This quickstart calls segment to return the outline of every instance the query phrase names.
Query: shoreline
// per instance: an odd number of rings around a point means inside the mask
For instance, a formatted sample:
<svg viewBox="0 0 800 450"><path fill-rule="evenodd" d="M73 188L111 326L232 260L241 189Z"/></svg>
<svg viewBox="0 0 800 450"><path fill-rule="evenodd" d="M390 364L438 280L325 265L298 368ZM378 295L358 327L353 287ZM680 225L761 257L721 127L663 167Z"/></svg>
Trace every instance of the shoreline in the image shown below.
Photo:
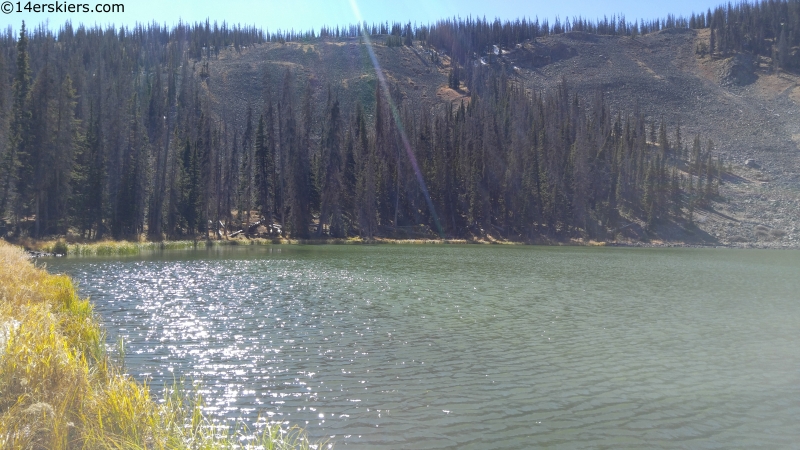
<svg viewBox="0 0 800 450"><path fill-rule="evenodd" d="M772 241L762 242L728 243L697 243L675 242L655 240L651 241L601 241L577 239L562 241L551 239L539 239L531 241L518 241L490 239L402 239L379 237L371 239L353 238L330 238L308 239L274 238L251 238L241 237L232 239L204 240L200 239L188 240L145 241L109 240L67 243L64 239L54 240L37 240L28 238L10 242L0 239L5 242L23 247L30 258L76 256L92 256L135 255L145 251L191 249L230 246L308 245L497 245L520 246L554 246L637 248L677 248L760 249L799 250L800 246L787 245Z"/></svg>
<svg viewBox="0 0 800 450"><path fill-rule="evenodd" d="M0 448L58 448L71 449L90 448L107 449L130 448L178 449L199 448L229 448L247 436L264 448L307 450L324 446L309 441L303 429L280 422L270 424L262 430L252 432L244 424L224 430L218 428L202 411L203 399L196 393L186 389L178 382L165 390L162 402L151 395L149 387L126 374L116 359L125 357L121 346L118 355L109 355L105 332L90 300L80 298L71 278L65 275L55 275L35 266L21 248L0 240L0 331Z"/></svg>

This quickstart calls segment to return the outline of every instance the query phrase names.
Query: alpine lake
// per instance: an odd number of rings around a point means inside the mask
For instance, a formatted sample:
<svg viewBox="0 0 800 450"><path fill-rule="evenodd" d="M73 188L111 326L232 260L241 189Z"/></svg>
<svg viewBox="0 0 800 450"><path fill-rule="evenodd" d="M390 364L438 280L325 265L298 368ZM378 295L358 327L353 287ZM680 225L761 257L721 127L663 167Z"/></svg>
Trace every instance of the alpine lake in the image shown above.
<svg viewBox="0 0 800 450"><path fill-rule="evenodd" d="M253 429L268 421L304 426L312 439L329 439L336 448L417 449L624 448L798 448L800 431L800 251L667 248L653 249L630 248L461 245L277 245L273 246L222 246L191 250L158 251L131 257L96 257L41 258L37 264L75 278L82 296L90 297L106 329L111 354L123 339L125 370L160 396L164 387L181 380L203 394L206 413L223 424L240 420Z"/></svg>

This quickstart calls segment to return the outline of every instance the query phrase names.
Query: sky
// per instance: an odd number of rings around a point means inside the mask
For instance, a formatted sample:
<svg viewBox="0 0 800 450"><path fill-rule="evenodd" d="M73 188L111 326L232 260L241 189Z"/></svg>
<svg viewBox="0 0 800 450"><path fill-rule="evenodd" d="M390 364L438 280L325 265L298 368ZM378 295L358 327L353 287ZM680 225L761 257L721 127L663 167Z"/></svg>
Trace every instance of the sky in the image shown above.
<svg viewBox="0 0 800 450"><path fill-rule="evenodd" d="M624 14L627 20L663 18L668 14L689 16L692 12L705 11L722 3L722 0L675 0L671 1L609 0L603 2L583 0L527 0L264 0L58 0L18 1L0 0L0 26L4 30L10 25L16 33L24 19L29 30L45 22L54 32L69 19L74 25L131 26L137 23L150 23L154 20L160 24L175 25L178 21L191 22L210 20L232 24L253 25L269 31L288 30L303 31L328 26L345 25L357 22L359 16L369 23L386 22L410 22L419 24L430 23L445 17L484 17L491 19L511 20L524 17L553 20L557 16L562 19L578 15L591 19L614 15ZM98 1L108 5L115 4L124 6L124 12L107 13L87 12L47 12L48 6L64 8L68 5L84 5L93 10ZM26 5L43 5L44 12L29 12L24 10Z"/></svg>

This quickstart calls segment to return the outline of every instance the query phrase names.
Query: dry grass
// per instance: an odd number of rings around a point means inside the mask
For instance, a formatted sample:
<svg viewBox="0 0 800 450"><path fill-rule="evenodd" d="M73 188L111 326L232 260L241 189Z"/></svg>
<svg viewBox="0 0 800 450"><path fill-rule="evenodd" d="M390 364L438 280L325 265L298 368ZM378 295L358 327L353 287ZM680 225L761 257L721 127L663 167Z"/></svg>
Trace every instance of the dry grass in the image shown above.
<svg viewBox="0 0 800 450"><path fill-rule="evenodd" d="M231 430L214 427L202 413L202 398L173 389L168 392L164 402L158 403L151 398L148 387L138 383L111 363L105 349L103 332L94 314L90 302L79 298L71 281L66 275L51 275L31 264L21 249L0 241L0 448L55 449L87 448L114 449L232 448L241 444L243 436L250 435L245 428ZM251 442L254 447L273 449L300 448L320 448L321 444L311 445L302 430L294 428L287 431L277 424L264 428Z"/></svg>
<svg viewBox="0 0 800 450"><path fill-rule="evenodd" d="M165 249L171 250L203 247L207 246L207 241L194 240L151 242L112 241L108 240L86 243L70 243L60 240L42 241L38 240L26 239L17 243L29 249L49 253L76 256L114 256L135 255L145 251Z"/></svg>

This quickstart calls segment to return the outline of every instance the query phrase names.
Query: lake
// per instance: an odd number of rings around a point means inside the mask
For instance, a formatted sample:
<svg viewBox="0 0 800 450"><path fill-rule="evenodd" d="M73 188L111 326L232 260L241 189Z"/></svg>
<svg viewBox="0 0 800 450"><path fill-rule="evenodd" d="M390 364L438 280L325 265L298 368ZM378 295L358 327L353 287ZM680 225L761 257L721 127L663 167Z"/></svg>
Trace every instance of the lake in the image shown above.
<svg viewBox="0 0 800 450"><path fill-rule="evenodd" d="M457 245L295 245L291 246L214 247L200 250L155 252L134 257L42 259L50 271L67 273L77 280L82 296L90 296L108 332L109 346L124 338L127 371L160 395L163 384L182 378L199 382L209 414L223 421L239 417L249 422L284 421L306 427L312 438L330 438L337 448L524 448L549 446L561 448L797 448L800 433L800 252L775 250L663 249Z"/></svg>

